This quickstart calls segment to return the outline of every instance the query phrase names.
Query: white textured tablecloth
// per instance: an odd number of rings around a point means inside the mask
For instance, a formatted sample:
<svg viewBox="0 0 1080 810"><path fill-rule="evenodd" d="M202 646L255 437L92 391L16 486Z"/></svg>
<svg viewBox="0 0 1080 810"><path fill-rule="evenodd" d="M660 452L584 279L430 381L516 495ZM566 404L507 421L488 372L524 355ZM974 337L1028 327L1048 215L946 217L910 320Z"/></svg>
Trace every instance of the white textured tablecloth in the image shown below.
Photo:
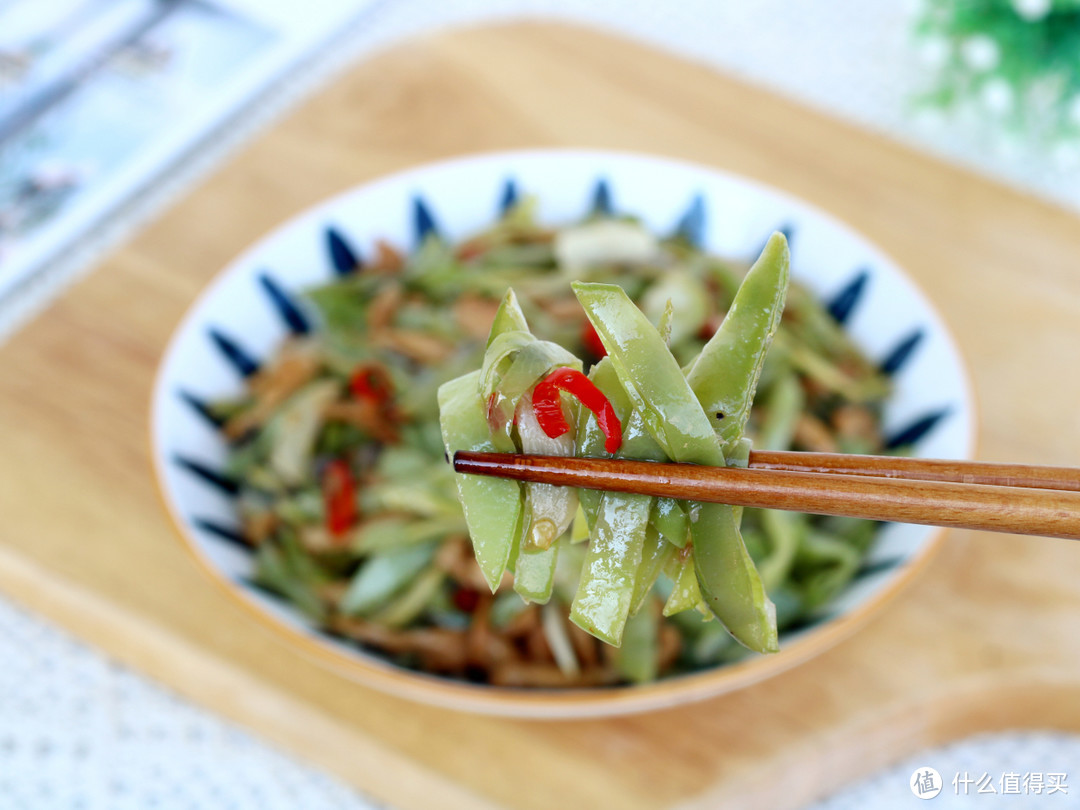
<svg viewBox="0 0 1080 810"><path fill-rule="evenodd" d="M366 18L291 83L243 117L202 159L176 170L152 196L135 201L122 216L0 310L0 332L13 329L109 248L205 174L238 145L340 66L406 36L446 25L525 17L557 18L590 24L658 45L908 142L1080 211L1080 173L1060 170L1049 158L1005 156L974 122L934 126L911 114L910 97L923 80L908 37L910 5L859 0L686 0L676 3L642 0L382 0ZM183 701L0 599L0 810L94 810L200 808L369 808L373 804L330 778L288 758L244 732ZM958 772L999 780L1008 772L1068 773L1072 763L1080 762L1080 736L1019 733L984 737L921 754L814 807L823 810L927 806L907 787L912 770L930 765L942 774L946 785L931 807L1080 807L1080 772L1070 793L1015 795L955 794L951 781Z"/></svg>

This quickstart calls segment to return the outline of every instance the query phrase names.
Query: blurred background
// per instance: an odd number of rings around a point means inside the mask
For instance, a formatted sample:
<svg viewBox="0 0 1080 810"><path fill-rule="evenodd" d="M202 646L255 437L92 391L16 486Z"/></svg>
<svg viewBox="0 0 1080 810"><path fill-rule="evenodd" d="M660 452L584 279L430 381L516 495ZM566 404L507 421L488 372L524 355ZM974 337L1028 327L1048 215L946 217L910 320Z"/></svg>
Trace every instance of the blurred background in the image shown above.
<svg viewBox="0 0 1080 810"><path fill-rule="evenodd" d="M1072 0L928 0L883 4L809 1L795 6L775 0L749 4L695 0L679 4L518 0L459 0L443 3L414 0L324 0L302 8L282 0L5 0L0 12L0 296L54 265L79 266L79 243L103 225L122 229L154 210L154 199L215 164L234 145L344 66L406 38L448 27L520 19L562 19L646 41L970 167L1075 209L1080 201L1080 4Z"/></svg>
<svg viewBox="0 0 1080 810"><path fill-rule="evenodd" d="M570 23L637 40L1012 187L1072 215L1080 211L1080 0L927 0L889 3L831 0L737 2L733 0L578 0L39 0L0 0L0 334L13 335L81 274L92 272L108 250L130 237L304 99L330 85L344 72L400 43L457 27L540 20ZM0 808L237 807L367 808L378 805L330 776L172 694L4 599L0 592ZM1017 733L981 738L915 758L823 802L819 808L908 806L908 776L926 760L945 773L1066 772L1080 757L1080 742L1066 734Z"/></svg>

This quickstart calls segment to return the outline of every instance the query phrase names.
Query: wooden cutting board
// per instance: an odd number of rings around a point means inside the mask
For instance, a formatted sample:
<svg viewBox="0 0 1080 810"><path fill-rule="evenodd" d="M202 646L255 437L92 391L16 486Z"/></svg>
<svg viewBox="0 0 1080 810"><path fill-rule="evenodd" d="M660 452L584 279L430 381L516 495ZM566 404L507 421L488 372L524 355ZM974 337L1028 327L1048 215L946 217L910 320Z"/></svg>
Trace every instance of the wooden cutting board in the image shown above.
<svg viewBox="0 0 1080 810"><path fill-rule="evenodd" d="M498 720L421 707L366 690L320 668L280 643L201 575L181 549L155 495L148 459L146 426L152 371L173 327L206 281L251 241L304 207L342 189L412 164L476 150L561 144L643 150L692 160L753 176L818 204L860 229L907 268L942 310L969 360L981 409L980 455L988 460L1080 464L1080 222L1072 215L693 64L596 33L548 24L458 31L409 42L354 68L262 136L0 349L0 590L107 652L377 797L400 807L797 807L922 746L989 729L1038 726L1080 730L1080 549L1068 541L953 533L931 569L853 637L807 664L746 690L705 703L626 719L551 723Z"/></svg>

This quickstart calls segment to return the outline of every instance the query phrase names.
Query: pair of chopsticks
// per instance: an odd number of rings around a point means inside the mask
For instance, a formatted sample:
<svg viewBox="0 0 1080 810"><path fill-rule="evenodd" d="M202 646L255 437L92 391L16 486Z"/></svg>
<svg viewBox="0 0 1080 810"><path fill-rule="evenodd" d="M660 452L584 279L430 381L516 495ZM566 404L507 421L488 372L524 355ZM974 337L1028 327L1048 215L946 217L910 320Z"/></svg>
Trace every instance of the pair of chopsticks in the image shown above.
<svg viewBox="0 0 1080 810"><path fill-rule="evenodd" d="M748 468L705 466L632 460L575 458L458 451L453 458L454 471L540 483L837 516L1075 539L1080 539L1080 469L1024 465L822 453L751 451Z"/></svg>

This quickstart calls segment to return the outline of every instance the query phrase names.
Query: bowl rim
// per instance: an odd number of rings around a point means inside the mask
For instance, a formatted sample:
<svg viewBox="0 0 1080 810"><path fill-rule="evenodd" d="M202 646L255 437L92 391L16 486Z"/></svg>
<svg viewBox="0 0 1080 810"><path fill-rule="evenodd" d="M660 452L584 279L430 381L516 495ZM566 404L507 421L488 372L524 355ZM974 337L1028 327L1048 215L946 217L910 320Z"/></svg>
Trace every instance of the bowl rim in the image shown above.
<svg viewBox="0 0 1080 810"><path fill-rule="evenodd" d="M165 449L158 444L157 417L167 392L165 372L190 324L222 283L281 233L338 206L342 200L372 186L393 183L446 166L500 160L571 157L629 159L669 165L723 177L813 212L815 216L867 242L912 288L957 359L961 387L966 395L968 427L963 458L976 458L979 415L972 372L948 324L933 301L909 273L863 233L818 204L754 178L708 164L640 151L567 147L550 147L470 152L413 165L372 177L311 204L280 222L232 258L204 284L174 327L155 368L147 424L147 440L155 491L181 546L195 565L231 599L283 644L355 683L431 706L485 715L526 719L584 719L634 714L677 706L726 694L780 674L833 647L865 624L915 579L939 553L949 530L937 527L926 539L921 550L901 567L870 598L850 611L829 619L773 655L752 657L737 662L640 685L606 688L560 689L519 689L469 683L411 670L389 663L362 649L347 655L276 618L245 595L201 551L188 524L166 489Z"/></svg>

